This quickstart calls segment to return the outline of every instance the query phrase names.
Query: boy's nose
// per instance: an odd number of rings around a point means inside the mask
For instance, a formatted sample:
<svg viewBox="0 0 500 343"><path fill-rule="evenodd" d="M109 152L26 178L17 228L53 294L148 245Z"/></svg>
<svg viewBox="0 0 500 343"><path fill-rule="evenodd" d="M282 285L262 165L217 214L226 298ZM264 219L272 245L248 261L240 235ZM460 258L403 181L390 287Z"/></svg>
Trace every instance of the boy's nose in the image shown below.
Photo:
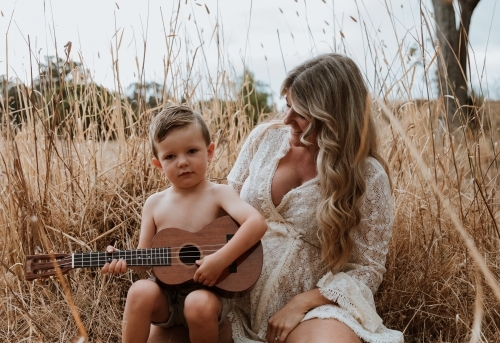
<svg viewBox="0 0 500 343"><path fill-rule="evenodd" d="M178 166L180 167L187 166L189 164L188 159L184 156L179 156L178 161Z"/></svg>

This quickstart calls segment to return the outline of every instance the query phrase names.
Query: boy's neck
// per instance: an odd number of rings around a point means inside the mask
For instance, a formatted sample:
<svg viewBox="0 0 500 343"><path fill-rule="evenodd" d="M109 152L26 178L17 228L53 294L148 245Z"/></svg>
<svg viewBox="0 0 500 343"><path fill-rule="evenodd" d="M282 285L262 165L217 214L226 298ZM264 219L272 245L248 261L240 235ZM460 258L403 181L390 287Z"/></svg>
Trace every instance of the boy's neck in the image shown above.
<svg viewBox="0 0 500 343"><path fill-rule="evenodd" d="M173 193L185 195L195 193L203 189L210 184L212 183L205 178L197 184L191 187L186 188L178 187L172 184L170 188Z"/></svg>

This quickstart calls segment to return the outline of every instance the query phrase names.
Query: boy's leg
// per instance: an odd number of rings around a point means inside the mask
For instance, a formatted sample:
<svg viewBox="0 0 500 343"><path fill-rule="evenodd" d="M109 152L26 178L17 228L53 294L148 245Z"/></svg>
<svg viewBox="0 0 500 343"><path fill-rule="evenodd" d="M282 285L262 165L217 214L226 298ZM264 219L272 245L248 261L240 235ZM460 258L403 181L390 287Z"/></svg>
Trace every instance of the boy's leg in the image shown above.
<svg viewBox="0 0 500 343"><path fill-rule="evenodd" d="M148 343L190 343L189 334L188 330L185 326L181 325L173 326L166 328L154 325L151 325L151 329L148 341Z"/></svg>
<svg viewBox="0 0 500 343"><path fill-rule="evenodd" d="M132 285L128 292L125 306L122 330L122 342L126 343L131 342L147 342L150 331L151 322L163 322L167 320L169 315L168 299L164 292L157 283L151 280L139 280Z"/></svg>
<svg viewBox="0 0 500 343"><path fill-rule="evenodd" d="M190 343L189 332L187 328L180 325L167 328L166 329L158 326L152 325L149 338L147 343ZM226 319L223 322L219 324L218 343L233 343L232 336L231 325L226 317Z"/></svg>
<svg viewBox="0 0 500 343"><path fill-rule="evenodd" d="M192 343L215 343L218 341L219 321L219 316L222 311L222 303L219 297L215 294L207 290L202 289L191 292L187 296L184 305L184 316L188 326L190 339Z"/></svg>

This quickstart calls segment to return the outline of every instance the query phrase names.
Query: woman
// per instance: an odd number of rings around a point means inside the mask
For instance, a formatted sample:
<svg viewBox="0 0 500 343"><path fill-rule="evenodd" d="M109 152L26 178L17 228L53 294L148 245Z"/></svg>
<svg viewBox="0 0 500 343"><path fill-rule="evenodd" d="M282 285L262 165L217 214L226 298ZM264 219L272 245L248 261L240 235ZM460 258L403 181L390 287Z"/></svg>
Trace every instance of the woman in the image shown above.
<svg viewBox="0 0 500 343"><path fill-rule="evenodd" d="M371 116L368 91L358 68L350 58L336 54L325 54L309 60L292 70L282 84L281 93L287 101L283 122L260 125L249 135L228 178L229 183L239 192L241 197L262 213L270 226L262 241L264 249L264 266L260 279L249 295L236 301L235 309L230 317L234 342L362 342L403 342L402 333L387 329L376 312L373 295L381 283L393 219L390 183L385 162L377 152L377 136Z"/></svg>

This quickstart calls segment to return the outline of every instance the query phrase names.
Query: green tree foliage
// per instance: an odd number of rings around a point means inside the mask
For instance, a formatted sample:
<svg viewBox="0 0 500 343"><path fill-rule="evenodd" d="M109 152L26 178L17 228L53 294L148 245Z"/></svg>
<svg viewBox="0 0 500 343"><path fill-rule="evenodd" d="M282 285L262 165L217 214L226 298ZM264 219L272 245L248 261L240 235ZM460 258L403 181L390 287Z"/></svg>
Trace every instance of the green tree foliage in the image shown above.
<svg viewBox="0 0 500 343"><path fill-rule="evenodd" d="M88 138L102 139L107 138L114 138L113 128L117 125L125 125L126 132L136 122L140 112L159 105L162 100L162 87L156 83L149 83L143 86L139 84L132 84L129 88L130 97L122 97L93 82L86 71L80 63L51 56L39 65L38 76L33 79L31 88L18 80L10 81L0 75L0 121L3 127L10 125L15 131L27 120L29 113L39 120L43 121L47 130L52 131L59 136L72 136L82 133ZM121 110L128 104L132 108L133 112ZM121 120L116 119L121 116Z"/></svg>
<svg viewBox="0 0 500 343"><path fill-rule="evenodd" d="M247 116L253 125L257 124L260 117L263 113L268 113L272 111L271 102L271 94L266 91L267 85L260 81L255 80L254 73L247 71L240 79L241 86L240 87L240 97L243 103L243 107Z"/></svg>

